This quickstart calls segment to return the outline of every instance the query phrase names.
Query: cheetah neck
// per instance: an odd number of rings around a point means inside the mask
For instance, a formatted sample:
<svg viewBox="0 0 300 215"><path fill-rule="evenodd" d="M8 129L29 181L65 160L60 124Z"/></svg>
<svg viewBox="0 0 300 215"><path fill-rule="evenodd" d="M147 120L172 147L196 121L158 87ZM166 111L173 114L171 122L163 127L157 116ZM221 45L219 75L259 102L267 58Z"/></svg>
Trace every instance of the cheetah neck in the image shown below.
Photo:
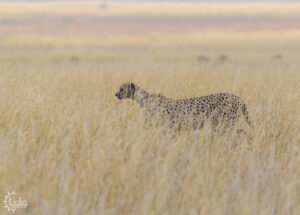
<svg viewBox="0 0 300 215"><path fill-rule="evenodd" d="M151 99L151 102L153 102L153 98L157 97L156 96L155 94L152 94L140 88L136 88L134 99L134 101L135 101L143 108L149 104Z"/></svg>

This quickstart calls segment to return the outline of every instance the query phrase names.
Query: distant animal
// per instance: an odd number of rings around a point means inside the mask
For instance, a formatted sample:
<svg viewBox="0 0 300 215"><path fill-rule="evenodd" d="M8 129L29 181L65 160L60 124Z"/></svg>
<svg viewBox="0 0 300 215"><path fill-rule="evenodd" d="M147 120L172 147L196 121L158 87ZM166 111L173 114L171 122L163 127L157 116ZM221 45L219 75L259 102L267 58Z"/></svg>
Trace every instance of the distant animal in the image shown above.
<svg viewBox="0 0 300 215"><path fill-rule="evenodd" d="M71 56L73 57L70 57L70 62L74 64L78 64L80 60L79 57L75 56Z"/></svg>
<svg viewBox="0 0 300 215"><path fill-rule="evenodd" d="M104 4L100 4L99 6L99 9L108 9L108 5L103 3Z"/></svg>
<svg viewBox="0 0 300 215"><path fill-rule="evenodd" d="M199 129L204 126L205 122L210 121L213 128L216 128L220 125L226 128L233 126L240 117L243 116L246 122L251 125L246 105L240 98L232 94L226 93L220 93L212 94L195 98L177 99L169 98L161 94L152 94L144 90L132 82L129 82L122 84L119 90L115 95L119 100L126 99L130 99L137 102L146 112L145 122L151 117L157 116L158 119L168 123L170 128L175 128L179 129L188 128Z"/></svg>
<svg viewBox="0 0 300 215"><path fill-rule="evenodd" d="M272 56L272 60L278 61L283 59L283 56L280 54L276 54Z"/></svg>
<svg viewBox="0 0 300 215"><path fill-rule="evenodd" d="M210 59L207 57L203 55L199 55L197 58L197 61L200 62L210 62Z"/></svg>
<svg viewBox="0 0 300 215"><path fill-rule="evenodd" d="M218 57L218 61L221 63L225 63L226 62L231 63L232 61L232 60L229 56L225 55L221 55Z"/></svg>

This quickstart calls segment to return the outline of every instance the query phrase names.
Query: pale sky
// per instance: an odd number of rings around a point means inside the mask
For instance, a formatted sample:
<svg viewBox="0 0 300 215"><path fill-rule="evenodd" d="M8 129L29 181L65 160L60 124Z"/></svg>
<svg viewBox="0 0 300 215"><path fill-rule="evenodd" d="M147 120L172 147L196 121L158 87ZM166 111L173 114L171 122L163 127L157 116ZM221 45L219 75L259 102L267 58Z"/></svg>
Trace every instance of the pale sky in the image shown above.
<svg viewBox="0 0 300 215"><path fill-rule="evenodd" d="M86 0L89 1L93 1L106 2L117 1L121 2L130 1L150 1L156 2L163 1L186 2L224 2L299 2L300 4L300 0ZM59 0L0 0L0 2L3 1L11 2L14 1L28 1L32 2L37 1L61 1ZM86 1L84 0L63 0L66 1Z"/></svg>

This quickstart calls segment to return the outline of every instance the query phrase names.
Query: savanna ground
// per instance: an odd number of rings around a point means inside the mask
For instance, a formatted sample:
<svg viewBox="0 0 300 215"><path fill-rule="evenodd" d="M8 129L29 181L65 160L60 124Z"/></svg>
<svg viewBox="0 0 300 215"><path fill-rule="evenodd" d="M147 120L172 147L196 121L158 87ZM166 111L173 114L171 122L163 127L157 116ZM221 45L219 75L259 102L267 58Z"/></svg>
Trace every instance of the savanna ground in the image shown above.
<svg viewBox="0 0 300 215"><path fill-rule="evenodd" d="M29 203L28 209L17 209L15 214L218 214L300 214L300 86L300 12L300 4L260 4L134 3L95 3L0 3L0 193L1 199L9 191L15 190L18 196ZM133 101L118 101L114 95L120 85L129 79L151 92L177 98L194 97L222 91L237 94L247 103L254 130L240 136L227 132L219 134L212 132L209 125L198 131L166 131L159 127L144 129L142 112ZM8 214L7 210L1 205L0 214ZM222 60L218 59L222 55L228 56Z"/></svg>

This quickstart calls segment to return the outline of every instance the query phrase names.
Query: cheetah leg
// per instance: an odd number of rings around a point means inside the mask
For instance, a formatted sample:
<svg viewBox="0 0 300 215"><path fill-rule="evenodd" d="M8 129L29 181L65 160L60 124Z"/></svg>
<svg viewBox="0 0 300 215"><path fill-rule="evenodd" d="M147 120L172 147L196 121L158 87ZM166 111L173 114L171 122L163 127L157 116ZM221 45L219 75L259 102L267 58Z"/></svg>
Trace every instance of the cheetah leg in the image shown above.
<svg viewBox="0 0 300 215"><path fill-rule="evenodd" d="M251 128L253 129L254 128L252 122L251 124L251 120L249 118L249 114L246 106L245 103L242 107L242 112L246 121Z"/></svg>
<svg viewBox="0 0 300 215"><path fill-rule="evenodd" d="M202 129L204 125L204 121L195 121L197 120L193 121L193 124L192 125L194 130L198 130Z"/></svg>
<svg viewBox="0 0 300 215"><path fill-rule="evenodd" d="M217 113L213 114L211 117L211 121L210 119L211 123L211 127L213 131L217 131L219 126L220 126L219 117Z"/></svg>
<svg viewBox="0 0 300 215"><path fill-rule="evenodd" d="M152 127L152 122L151 122L149 114L146 114L144 117L144 122L143 127L144 129L148 129Z"/></svg>

